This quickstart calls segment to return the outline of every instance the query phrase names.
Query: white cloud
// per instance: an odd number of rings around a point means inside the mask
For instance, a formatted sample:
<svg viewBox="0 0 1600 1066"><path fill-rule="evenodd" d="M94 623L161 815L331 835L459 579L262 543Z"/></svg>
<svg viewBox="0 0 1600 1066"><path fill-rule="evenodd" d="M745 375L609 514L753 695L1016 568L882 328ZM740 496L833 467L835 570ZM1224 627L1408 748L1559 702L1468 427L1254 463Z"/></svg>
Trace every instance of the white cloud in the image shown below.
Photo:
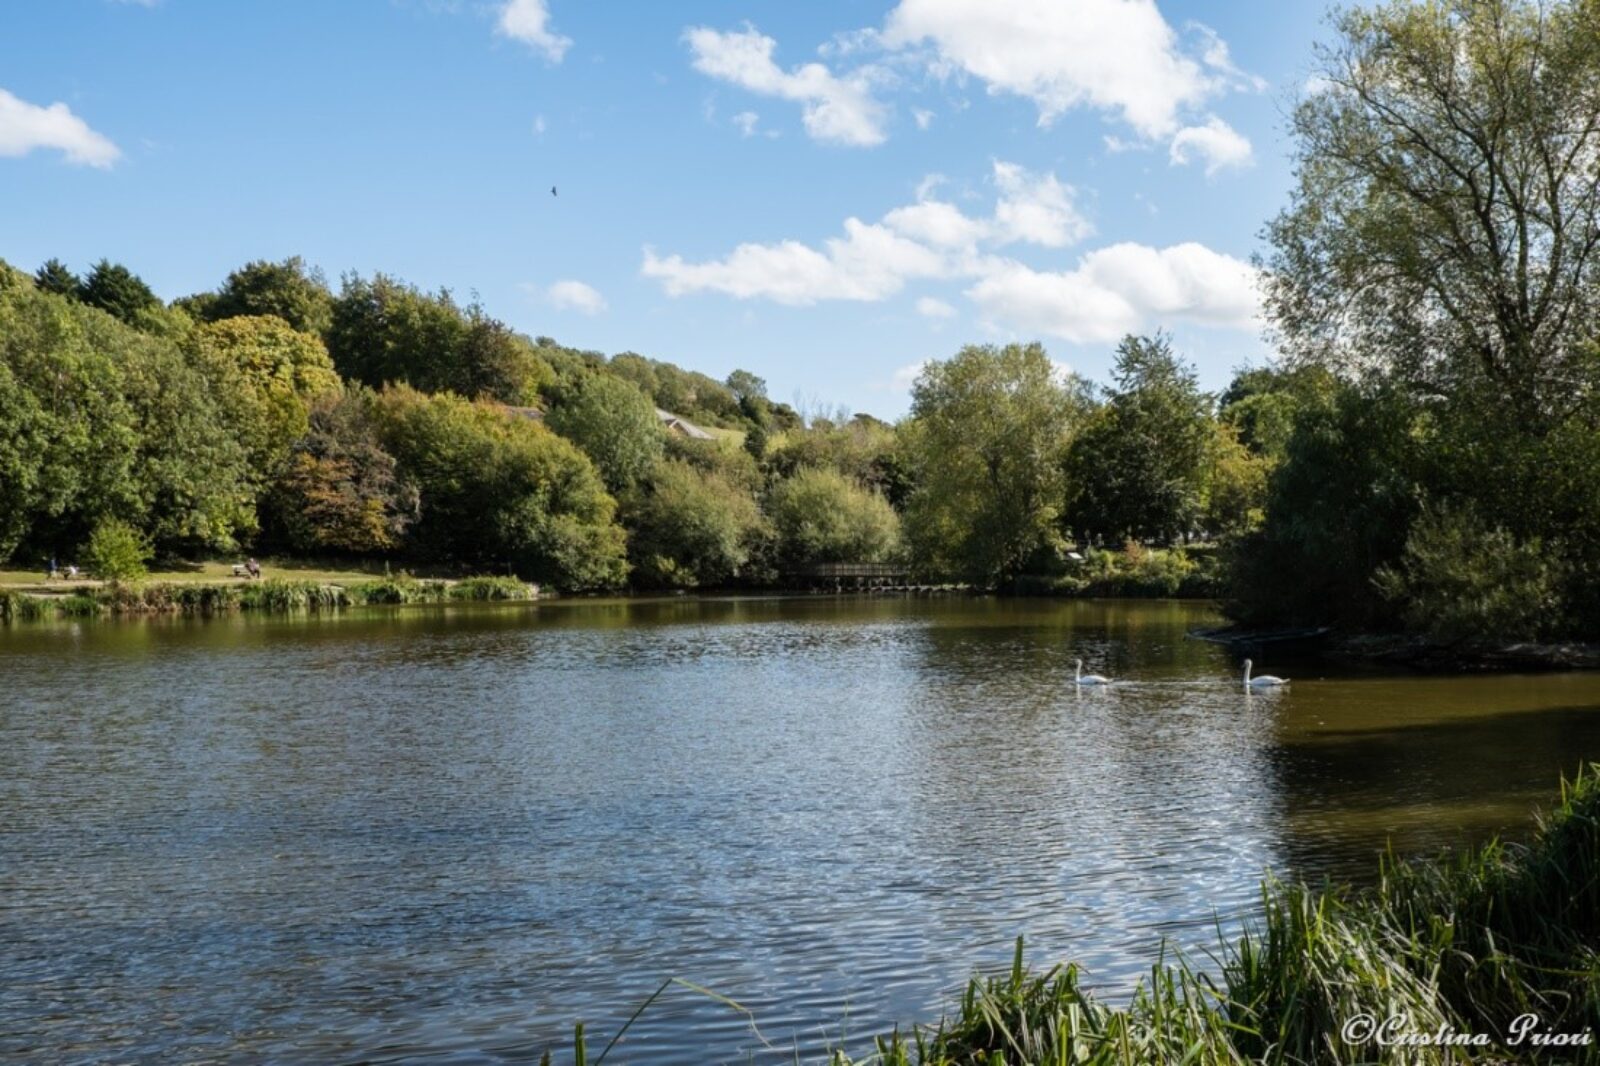
<svg viewBox="0 0 1600 1066"><path fill-rule="evenodd" d="M645 276L659 280L671 296L715 291L743 299L765 298L797 307L827 300L880 301L900 291L909 280L977 276L993 258L983 252L983 246L1026 242L1056 248L1086 236L1091 230L1072 202L1073 191L1050 174L1038 175L1013 164L996 161L993 175L999 193L992 217L973 218L953 204L929 198L941 180L933 176L920 183L918 202L890 210L878 224L851 218L844 223L845 236L826 240L821 251L798 241L741 244L724 258L692 264L679 255L660 256L647 248L642 269Z"/></svg>
<svg viewBox="0 0 1600 1066"><path fill-rule="evenodd" d="M748 138L754 135L759 121L759 115L752 111L745 111L735 114L732 118L733 123L739 128L741 135Z"/></svg>
<svg viewBox="0 0 1600 1066"><path fill-rule="evenodd" d="M903 393L909 392L928 365L928 359L897 368L892 375L888 387L889 391Z"/></svg>
<svg viewBox="0 0 1600 1066"><path fill-rule="evenodd" d="M727 33L704 27L687 30L685 37L693 54L693 67L704 74L731 83L758 94L802 103L802 119L808 134L818 141L854 146L873 146L885 141L885 108L871 95L871 70L858 71L848 77L838 77L821 63L808 63L785 72L772 60L777 42L753 28Z"/></svg>
<svg viewBox="0 0 1600 1066"><path fill-rule="evenodd" d="M607 309L607 303L599 291L591 286L580 281L567 279L554 282L544 293L544 297L551 306L559 310L569 310L591 316L598 314Z"/></svg>
<svg viewBox="0 0 1600 1066"><path fill-rule="evenodd" d="M0 88L0 157L21 157L36 149L55 149L61 151L70 163L106 168L110 166L122 155L116 145L103 135L93 130L64 103L59 102L46 106L33 105Z"/></svg>
<svg viewBox="0 0 1600 1066"><path fill-rule="evenodd" d="M712 291L742 299L767 299L795 307L833 300L873 302L889 299L914 281L961 278L971 282L965 293L991 327L1051 335L1079 343L1098 343L1177 321L1230 329L1252 329L1260 306L1256 272L1250 264L1193 242L1157 248L1135 243L1117 243L1083 254L1072 269L1047 272L995 253L997 247L1023 243L1055 249L1083 240L1092 228L1076 208L1072 191L1052 174L1039 175L1004 161L994 162L995 206L992 214L980 218L931 196L942 180L932 176L919 186L919 201L890 210L877 224L848 218L842 235L815 247L794 240L741 244L723 258L694 262L646 248L641 273L660 282L670 296ZM955 316L955 307L926 294L915 301L917 313L934 320Z"/></svg>
<svg viewBox="0 0 1600 1066"><path fill-rule="evenodd" d="M535 116L532 127L535 136L542 136L547 130L547 123L544 116L541 114Z"/></svg>
<svg viewBox="0 0 1600 1066"><path fill-rule="evenodd" d="M1214 69L1214 61L1227 61L1226 47L1212 35L1201 60L1187 54L1152 0L902 0L888 15L882 37L888 47L932 46L934 71L975 75L994 92L1017 94L1034 102L1043 126L1074 107L1085 106L1118 115L1145 138L1166 138L1180 126L1180 114L1223 89L1232 76Z"/></svg>
<svg viewBox="0 0 1600 1066"><path fill-rule="evenodd" d="M741 299L765 298L791 306L807 306L823 300L879 301L900 291L908 279L946 276L950 272L943 256L929 247L901 236L884 226L846 219L844 237L828 239L822 252L792 239L774 244L742 243L724 259L692 264L676 254L662 258L646 248L642 274L660 281L670 296L706 291L718 292Z"/></svg>
<svg viewBox="0 0 1600 1066"><path fill-rule="evenodd" d="M1256 271L1248 263L1190 242L1159 249L1133 243L1120 243L1086 254L1071 272L1041 272L1013 261L983 276L966 293L991 320L1081 343L1112 341L1125 334L1177 319L1217 327L1248 329L1253 326L1259 305Z"/></svg>
<svg viewBox="0 0 1600 1066"><path fill-rule="evenodd" d="M942 248L965 248L984 242L1002 245L1021 241L1049 247L1062 247L1080 241L1093 233L1092 224L1076 209L1074 188L1061 183L1053 173L1040 175L1010 162L994 161L992 175L999 193L992 218L972 218L951 203L933 199L933 192L944 179L934 174L918 185L917 203L894 209L884 217L884 223L907 236Z"/></svg>
<svg viewBox="0 0 1600 1066"><path fill-rule="evenodd" d="M1268 87L1266 80L1241 70L1233 62L1229 46L1212 28L1201 23L1190 21L1186 28L1198 35L1203 45L1201 56L1205 65L1224 77L1234 87L1256 92L1264 92Z"/></svg>
<svg viewBox="0 0 1600 1066"><path fill-rule="evenodd" d="M969 217L953 204L925 198L916 203L894 209L884 216L883 223L904 236L938 247L952 249L971 247L990 236L993 227L990 221Z"/></svg>
<svg viewBox="0 0 1600 1066"><path fill-rule="evenodd" d="M545 0L507 0L500 11L496 29L498 33L529 45L552 62L559 62L572 44L572 40L555 32L549 25L549 13Z"/></svg>
<svg viewBox="0 0 1600 1066"><path fill-rule="evenodd" d="M1254 161L1251 142L1214 114L1204 125L1186 127L1177 132L1170 143L1169 156L1172 165L1187 165L1197 157L1204 159L1206 175L1211 176L1223 169L1249 167Z"/></svg>
<svg viewBox="0 0 1600 1066"><path fill-rule="evenodd" d="M920 131L929 129L936 114L929 110L918 108L913 108L912 113L915 123Z"/></svg>
<svg viewBox="0 0 1600 1066"><path fill-rule="evenodd" d="M1074 190L1061 184L1053 174L1036 175L1015 164L996 161L993 165L994 179L1002 194L996 206L994 223L999 233L1001 242L1026 241L1050 247L1061 247L1080 241L1093 233L1093 227L1078 211L1073 202Z"/></svg>

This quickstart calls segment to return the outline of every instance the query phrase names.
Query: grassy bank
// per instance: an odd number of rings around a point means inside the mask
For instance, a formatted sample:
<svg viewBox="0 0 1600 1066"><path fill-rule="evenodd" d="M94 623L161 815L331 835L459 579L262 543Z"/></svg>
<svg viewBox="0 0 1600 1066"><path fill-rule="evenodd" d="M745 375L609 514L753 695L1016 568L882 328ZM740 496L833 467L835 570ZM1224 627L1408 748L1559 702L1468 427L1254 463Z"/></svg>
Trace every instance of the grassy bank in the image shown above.
<svg viewBox="0 0 1600 1066"><path fill-rule="evenodd" d="M1600 1034L1600 769L1597 765L1563 786L1559 803L1525 847L1500 843L1431 860L1384 862L1378 884L1368 891L1263 883L1263 914L1244 935L1202 966L1186 960L1158 959L1126 1008L1098 1003L1072 964L1037 973L1024 966L1021 942L1009 973L973 979L956 1009L936 1024L882 1037L872 1053L857 1059L835 1051L829 1066L1044 1066L1050 1064L1137 1066L1156 1064L1556 1063L1600 1061L1593 1042ZM1412 1042L1380 1044L1361 1028L1364 1017L1380 1021L1404 1017L1395 1035L1412 1034ZM595 1061L578 1030L576 1062ZM1557 1034L1589 1034L1589 1044L1565 1042Z"/></svg>
<svg viewBox="0 0 1600 1066"><path fill-rule="evenodd" d="M390 577L343 584L306 580L274 579L220 583L152 581L133 583L112 583L75 589L65 594L38 594L0 588L0 622L54 618L163 613L218 614L239 611L288 612L326 610L365 605L390 605L460 601L509 601L537 599L537 587L510 577L473 577L455 580Z"/></svg>

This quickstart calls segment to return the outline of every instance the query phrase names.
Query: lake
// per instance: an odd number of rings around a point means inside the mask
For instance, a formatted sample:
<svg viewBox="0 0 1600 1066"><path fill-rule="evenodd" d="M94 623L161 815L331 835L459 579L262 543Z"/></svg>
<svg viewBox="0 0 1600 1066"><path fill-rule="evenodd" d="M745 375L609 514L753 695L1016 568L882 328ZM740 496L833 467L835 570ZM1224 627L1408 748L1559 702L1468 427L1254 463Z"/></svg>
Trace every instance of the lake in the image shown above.
<svg viewBox="0 0 1600 1066"><path fill-rule="evenodd" d="M1003 967L1021 933L1031 962L1078 960L1111 999L1125 995L1166 939L1202 949L1252 909L1264 869L1311 878L1368 879L1386 842L1407 853L1525 829L1562 774L1600 751L1600 675L1419 677L1268 660L1256 668L1294 676L1288 691L1247 696L1228 652L1184 635L1216 619L1204 606L1180 603L809 597L587 601L354 610L335 616L64 622L0 627L0 1056L30 1061L515 1061L568 1055L573 1021L587 1022L592 1056L665 977L678 976L740 1002L758 1023L707 997L674 987L646 1011L608 1062L780 1062L836 1044L858 1051L886 1027L934 1018L973 970ZM1107 691L1073 690L1073 659L1124 682Z"/></svg>

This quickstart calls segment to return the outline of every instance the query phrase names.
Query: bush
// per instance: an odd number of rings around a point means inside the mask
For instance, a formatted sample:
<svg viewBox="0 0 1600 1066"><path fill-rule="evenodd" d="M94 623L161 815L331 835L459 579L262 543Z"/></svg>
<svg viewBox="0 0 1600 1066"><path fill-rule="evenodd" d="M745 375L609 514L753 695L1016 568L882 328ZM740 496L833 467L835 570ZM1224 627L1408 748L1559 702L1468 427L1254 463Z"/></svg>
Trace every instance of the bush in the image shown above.
<svg viewBox="0 0 1600 1066"><path fill-rule="evenodd" d="M900 551L900 524L898 516L880 494L869 491L835 470L805 467L773 488L767 504L775 530L780 561L793 568L822 563L873 563L886 561Z"/></svg>
<svg viewBox="0 0 1600 1066"><path fill-rule="evenodd" d="M500 577L480 576L465 579L452 586L449 591L450 598L458 600L479 601L509 601L531 599L536 591L532 586L515 577Z"/></svg>
<svg viewBox="0 0 1600 1066"><path fill-rule="evenodd" d="M105 581L127 580L144 576L147 572L146 564L153 552L149 539L130 524L114 519L103 519L95 527L83 551L86 567L91 574Z"/></svg>
<svg viewBox="0 0 1600 1066"><path fill-rule="evenodd" d="M1410 531L1400 564L1379 569L1374 582L1385 597L1400 606L1409 628L1442 639L1533 639L1560 624L1560 565L1547 553L1538 539L1518 542L1504 529L1486 527L1471 510L1425 507Z"/></svg>

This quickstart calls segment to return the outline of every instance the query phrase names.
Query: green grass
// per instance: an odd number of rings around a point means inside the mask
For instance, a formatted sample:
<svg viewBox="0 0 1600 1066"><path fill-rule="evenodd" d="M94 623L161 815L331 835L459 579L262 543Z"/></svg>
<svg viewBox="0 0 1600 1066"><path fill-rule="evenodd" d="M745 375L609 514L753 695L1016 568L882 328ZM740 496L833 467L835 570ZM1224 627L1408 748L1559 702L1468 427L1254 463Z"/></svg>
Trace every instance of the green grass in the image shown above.
<svg viewBox="0 0 1600 1066"><path fill-rule="evenodd" d="M53 586L50 595L0 587L0 623L60 617L88 617L104 612L116 615L175 613L210 615L240 610L279 613L334 610L350 606L475 601L512 601L537 599L537 587L513 578L481 576L454 581L442 579L419 579L407 576L339 583L306 579L267 578L259 581L185 582L159 580L80 585L64 592Z"/></svg>
<svg viewBox="0 0 1600 1066"><path fill-rule="evenodd" d="M1510 1043L1510 1026L1519 1015L1538 1015L1541 1033L1600 1034L1600 769L1597 764L1563 785L1557 808L1539 823L1527 847L1495 842L1477 849L1419 861L1382 860L1378 883L1368 891L1263 882L1261 915L1237 941L1224 941L1204 967L1183 958L1158 958L1126 1007L1107 1007L1083 987L1079 968L1066 964L1037 973L1026 968L1020 938L1008 973L972 979L956 1008L936 1023L879 1037L870 1053L853 1059L841 1048L822 1060L833 1066L1142 1066L1149 1064L1335 1064L1555 1063L1600 1061L1600 1049ZM1404 1014L1407 1033L1483 1035L1490 1047L1380 1045L1344 1039L1345 1024L1361 1014L1380 1020ZM590 1061L581 1025L573 1049L577 1063ZM669 982L611 1039L610 1049ZM747 1015L745 1008L690 985Z"/></svg>

